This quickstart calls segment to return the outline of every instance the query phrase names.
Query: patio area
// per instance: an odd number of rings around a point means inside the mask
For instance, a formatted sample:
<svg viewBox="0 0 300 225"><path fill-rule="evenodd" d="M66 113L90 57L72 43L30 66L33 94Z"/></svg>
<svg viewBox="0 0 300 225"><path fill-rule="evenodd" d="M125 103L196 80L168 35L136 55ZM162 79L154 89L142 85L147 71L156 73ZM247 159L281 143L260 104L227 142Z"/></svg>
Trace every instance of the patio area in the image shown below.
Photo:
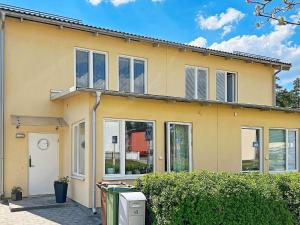
<svg viewBox="0 0 300 225"><path fill-rule="evenodd" d="M97 225L101 224L100 213L94 215L91 210L69 199L68 199L66 203L60 204L55 203L54 196L41 196L35 197L25 198L21 201L15 202L0 203L0 225L13 225L17 224L28 225L59 225L57 224L66 225L71 225L75 224L80 225Z"/></svg>

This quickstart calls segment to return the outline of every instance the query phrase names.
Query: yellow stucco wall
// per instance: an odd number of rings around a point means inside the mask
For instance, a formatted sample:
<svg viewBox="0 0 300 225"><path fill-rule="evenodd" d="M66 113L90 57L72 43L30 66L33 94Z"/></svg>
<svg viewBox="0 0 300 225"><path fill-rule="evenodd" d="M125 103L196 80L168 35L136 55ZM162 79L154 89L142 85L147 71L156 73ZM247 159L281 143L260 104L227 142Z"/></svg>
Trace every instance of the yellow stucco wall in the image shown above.
<svg viewBox="0 0 300 225"><path fill-rule="evenodd" d="M292 113L263 111L255 109L239 109L228 106L216 106L218 105L205 106L195 103L181 103L153 100L134 99L122 97L102 96L101 103L97 115L97 180L104 180L103 161L104 152L103 147L103 134L105 131L103 128L103 121L108 118L119 119L146 120L155 121L155 168L157 172L165 172L165 139L164 128L165 122L175 121L192 123L192 156L193 170L199 170L204 169L214 171L222 171L241 172L241 127L255 127L262 128L263 142L263 152L264 156L263 163L263 171L268 173L269 164L268 157L269 151L268 147L269 139L269 129L272 128L300 128L300 114Z"/></svg>
<svg viewBox="0 0 300 225"><path fill-rule="evenodd" d="M209 70L209 99L216 100L215 77L216 70L223 70L237 72L238 76L238 101L242 103L251 103L268 105L272 105L272 78L274 70L270 67L260 64L250 64L240 60L227 60L223 57L209 56L204 56L198 53L190 52L182 52L177 49L164 46L154 47L149 44L138 42L126 42L122 39L100 35L98 37L90 33L66 29L59 29L59 27L41 24L27 21L21 22L15 19L8 19L6 29L6 54L8 63L6 73L12 75L14 84L18 80L22 81L22 88L15 84L16 94L23 93L24 88L29 88L33 86L37 88L41 87L40 93L49 93L49 89L63 89L74 85L74 48L76 47L107 52L108 54L108 69L109 89L114 90L118 90L118 56L125 55L140 57L146 59L148 63L148 73L147 77L148 89L148 93L153 94L185 97L184 88L184 74L185 65L192 65L202 67L207 67ZM47 107L52 105L44 101L44 95L32 96L33 93L29 92L25 98L37 104L46 104ZM56 107L49 107L48 110L53 111ZM30 78L35 77L34 83ZM14 64L18 61L18 67Z"/></svg>
<svg viewBox="0 0 300 225"><path fill-rule="evenodd" d="M61 176L71 176L69 189L68 196L74 199L84 205L89 205L89 200L88 196L90 192L90 165L91 160L90 151L91 147L90 142L91 131L90 124L90 120L89 95L81 95L76 98L72 98L65 101L64 108L64 117L65 121L70 125L65 131L65 136L66 140L64 148L62 150L64 156L63 160L64 164L62 165L63 169ZM85 121L85 138L86 140L85 145L86 149L85 154L85 176L83 180L75 177L77 176L72 176L72 147L73 133L72 129L73 125L81 121Z"/></svg>
<svg viewBox="0 0 300 225"><path fill-rule="evenodd" d="M72 97L63 101L52 102L49 97L50 89L65 89L74 85L74 48L78 47L108 52L109 64L109 89L117 91L118 83L118 74L117 59L119 55L127 55L146 58L148 62L148 93L153 94L177 96L184 97L184 65L193 65L209 68L209 99L215 100L215 72L219 69L238 72L238 102L272 105L272 80L273 68L258 64L248 64L242 61L234 60L226 60L220 57L202 55L190 52L181 52L177 49L163 46L156 48L149 44L134 42L127 43L123 40L106 36L95 37L90 33L83 32L25 21L8 18L5 30L5 148L4 159L5 193L8 198L12 186L19 185L24 189L24 195L28 194L28 142L27 137L29 132L46 133L58 133L60 140L60 175L71 175L71 148L72 124L84 119L86 123L86 176L84 180L71 179L69 191L69 196L84 205L91 206L91 117L90 113L95 99L87 94ZM300 128L300 114L292 114L244 109L234 109L224 106L201 106L197 104L177 103L149 100L142 100L104 96L97 114L97 180L102 180L103 170L103 118L121 118L151 120L156 121L156 153L155 162L157 171L164 171L164 122L169 121L193 122L193 169L201 169L235 171L240 171L240 127L246 125L264 127L264 143L268 143L268 127ZM12 125L10 117L12 114L23 115L64 117L70 127L57 129L54 127L26 127L22 126L18 129ZM16 139L15 134L20 131L26 133L26 139ZM263 149L268 153L267 144ZM265 166L266 170L268 166L267 160ZM233 116L236 111L238 116Z"/></svg>
<svg viewBox="0 0 300 225"><path fill-rule="evenodd" d="M143 120L153 120L156 124L156 155L155 162L157 171L164 171L164 153L165 149L164 144L164 123L169 121L186 122L193 123L193 169L206 169L216 171L228 171L239 172L241 168L241 127L259 127L263 129L264 152L268 156L268 128L300 128L300 114L292 113L262 111L255 109L239 109L228 106L219 106L215 105L209 106L202 106L198 104L179 103L153 100L129 99L131 98L103 96L97 116L97 131L99 135L97 137L97 149L102 151L97 156L97 160L103 160L103 119L107 118ZM103 170L99 163L99 177L102 178ZM264 163L265 171L268 171L268 162ZM162 156L162 160L158 159Z"/></svg>

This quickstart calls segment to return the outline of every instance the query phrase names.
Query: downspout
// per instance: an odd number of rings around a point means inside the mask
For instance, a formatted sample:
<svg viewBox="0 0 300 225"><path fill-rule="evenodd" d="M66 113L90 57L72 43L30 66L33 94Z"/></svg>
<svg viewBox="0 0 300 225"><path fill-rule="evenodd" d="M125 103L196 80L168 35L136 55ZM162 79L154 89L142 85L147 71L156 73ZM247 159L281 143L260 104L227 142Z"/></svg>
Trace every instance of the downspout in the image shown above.
<svg viewBox="0 0 300 225"><path fill-rule="evenodd" d="M0 43L1 54L0 55L1 59L0 60L0 107L0 172L1 176L0 181L0 199L4 197L4 38L5 18L5 12L2 11L1 14Z"/></svg>
<svg viewBox="0 0 300 225"><path fill-rule="evenodd" d="M272 98L273 96L272 102L273 100L273 106L276 106L276 77L282 70L282 66L280 66L279 70L276 71L273 76L273 94Z"/></svg>
<svg viewBox="0 0 300 225"><path fill-rule="evenodd" d="M96 208L96 113L97 109L100 104L101 96L101 92L96 91L95 93L96 95L96 101L92 111L92 165L93 169L92 174L92 210L95 215L97 213Z"/></svg>

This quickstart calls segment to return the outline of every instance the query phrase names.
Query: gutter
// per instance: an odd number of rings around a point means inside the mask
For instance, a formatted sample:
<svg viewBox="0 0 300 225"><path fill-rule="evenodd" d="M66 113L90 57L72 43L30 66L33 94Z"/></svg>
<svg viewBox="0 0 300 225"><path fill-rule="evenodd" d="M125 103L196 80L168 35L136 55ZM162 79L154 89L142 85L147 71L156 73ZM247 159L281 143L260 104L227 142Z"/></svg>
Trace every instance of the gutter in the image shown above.
<svg viewBox="0 0 300 225"><path fill-rule="evenodd" d="M96 96L96 101L94 107L93 105L92 114L92 169L92 210L95 215L97 213L96 206L96 113L97 109L100 104L101 96L101 92L97 91L95 92Z"/></svg>
<svg viewBox="0 0 300 225"><path fill-rule="evenodd" d="M0 58L0 177L0 199L4 197L4 38L5 18L5 12L1 11L1 18L0 39L0 47L1 51Z"/></svg>
<svg viewBox="0 0 300 225"><path fill-rule="evenodd" d="M276 77L282 70L282 66L280 66L280 68L274 73L273 78L273 97L272 95L273 99L273 106L276 106L276 99L277 101L276 94Z"/></svg>

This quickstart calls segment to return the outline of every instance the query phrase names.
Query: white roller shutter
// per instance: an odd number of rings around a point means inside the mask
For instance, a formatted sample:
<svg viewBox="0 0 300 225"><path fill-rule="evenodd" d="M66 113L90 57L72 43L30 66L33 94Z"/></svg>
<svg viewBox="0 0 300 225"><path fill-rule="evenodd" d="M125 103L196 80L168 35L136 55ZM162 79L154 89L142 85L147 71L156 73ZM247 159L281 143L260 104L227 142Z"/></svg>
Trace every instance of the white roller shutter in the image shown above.
<svg viewBox="0 0 300 225"><path fill-rule="evenodd" d="M198 99L207 99L207 70L203 69L198 69L197 72L197 94Z"/></svg>
<svg viewBox="0 0 300 225"><path fill-rule="evenodd" d="M193 99L195 98L195 69L191 67L186 67L185 72L185 94L186 98Z"/></svg>
<svg viewBox="0 0 300 225"><path fill-rule="evenodd" d="M225 94L226 93L225 86L225 82L226 78L225 80L226 73L222 71L217 71L216 76L216 99L219 101L224 101L222 102L226 101Z"/></svg>

